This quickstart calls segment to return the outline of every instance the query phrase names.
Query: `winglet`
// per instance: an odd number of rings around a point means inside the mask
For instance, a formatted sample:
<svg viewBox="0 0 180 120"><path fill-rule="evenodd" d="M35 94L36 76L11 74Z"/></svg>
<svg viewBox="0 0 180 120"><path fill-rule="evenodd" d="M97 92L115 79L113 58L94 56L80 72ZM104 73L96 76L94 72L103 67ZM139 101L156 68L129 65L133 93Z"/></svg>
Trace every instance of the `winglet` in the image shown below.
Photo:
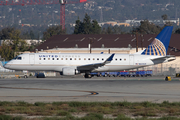
<svg viewBox="0 0 180 120"><path fill-rule="evenodd" d="M105 64L107 64L111 62L112 61L115 54L113 53L109 58L108 57L104 63Z"/></svg>

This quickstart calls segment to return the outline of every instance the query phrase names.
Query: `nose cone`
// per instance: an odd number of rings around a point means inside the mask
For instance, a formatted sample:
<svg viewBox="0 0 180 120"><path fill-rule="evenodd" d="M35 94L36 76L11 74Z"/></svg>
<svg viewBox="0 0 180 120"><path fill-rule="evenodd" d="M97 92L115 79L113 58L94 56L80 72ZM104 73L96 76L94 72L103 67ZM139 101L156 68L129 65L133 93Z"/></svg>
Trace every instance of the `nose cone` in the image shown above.
<svg viewBox="0 0 180 120"><path fill-rule="evenodd" d="M10 65L8 63L4 65L4 68L9 69L10 67Z"/></svg>

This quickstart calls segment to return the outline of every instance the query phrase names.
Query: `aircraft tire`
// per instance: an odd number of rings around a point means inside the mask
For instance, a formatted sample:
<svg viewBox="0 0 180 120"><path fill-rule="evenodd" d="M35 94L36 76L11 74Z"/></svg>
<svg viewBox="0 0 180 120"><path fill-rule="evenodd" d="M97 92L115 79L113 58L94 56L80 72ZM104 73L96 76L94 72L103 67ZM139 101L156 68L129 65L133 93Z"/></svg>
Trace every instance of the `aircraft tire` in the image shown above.
<svg viewBox="0 0 180 120"><path fill-rule="evenodd" d="M86 78L90 78L93 77L89 74L85 74L84 77Z"/></svg>
<svg viewBox="0 0 180 120"><path fill-rule="evenodd" d="M26 76L25 74L24 78L28 78L27 74Z"/></svg>

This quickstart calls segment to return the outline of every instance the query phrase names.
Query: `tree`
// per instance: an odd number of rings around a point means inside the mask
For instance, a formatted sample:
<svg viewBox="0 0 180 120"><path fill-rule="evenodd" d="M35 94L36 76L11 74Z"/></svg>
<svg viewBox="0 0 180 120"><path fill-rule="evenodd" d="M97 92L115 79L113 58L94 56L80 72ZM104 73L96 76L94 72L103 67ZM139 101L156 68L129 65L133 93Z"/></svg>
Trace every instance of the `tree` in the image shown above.
<svg viewBox="0 0 180 120"><path fill-rule="evenodd" d="M101 31L101 34L106 34L106 28L104 26Z"/></svg>
<svg viewBox="0 0 180 120"><path fill-rule="evenodd" d="M26 32L24 32L21 36L22 39L30 39L30 35L27 30Z"/></svg>
<svg viewBox="0 0 180 120"><path fill-rule="evenodd" d="M27 45L26 41L21 40L20 35L21 34L20 30L17 30L15 29L9 33L9 38L10 36L9 40L4 40L2 45L0 49L1 57L5 59L5 60L9 60L13 58L15 58L13 57L19 54L19 52L23 52L29 49L28 45Z"/></svg>
<svg viewBox="0 0 180 120"><path fill-rule="evenodd" d="M132 32L135 33L136 31L140 33L141 34L157 34L163 29L161 27L154 25L156 24L151 23L147 20L143 20L145 21L141 21L141 25L138 27L133 29Z"/></svg>
<svg viewBox="0 0 180 120"><path fill-rule="evenodd" d="M1 54L0 54L2 58L6 59L4 60L9 60L13 58L14 58L14 54L13 50L12 50L10 45L8 43L4 42L3 42L1 46L0 51Z"/></svg>
<svg viewBox="0 0 180 120"><path fill-rule="evenodd" d="M31 39L35 39L35 36L32 30L31 30L29 34Z"/></svg>
<svg viewBox="0 0 180 120"><path fill-rule="evenodd" d="M121 34L121 30L120 26L117 26L117 25L113 27L113 30L114 34Z"/></svg>
<svg viewBox="0 0 180 120"><path fill-rule="evenodd" d="M91 23L91 19L89 15L88 17L88 14L85 14L85 18L84 18L82 23L79 19L79 17L77 21L76 19L76 26L75 24L74 34L100 34L101 32L101 28L96 20L93 20Z"/></svg>
<svg viewBox="0 0 180 120"><path fill-rule="evenodd" d="M87 13L86 12L85 17L83 21L83 25L82 23L83 27L83 34L91 34L92 32L92 25L90 15L89 17Z"/></svg>
<svg viewBox="0 0 180 120"><path fill-rule="evenodd" d="M47 29L44 33L43 31L43 40L47 40L48 39L54 35L66 34L66 30L62 30L62 26L52 26L48 28Z"/></svg>
<svg viewBox="0 0 180 120"><path fill-rule="evenodd" d="M101 28L96 20L93 20L92 25L92 33L95 34L100 34L101 32Z"/></svg>
<svg viewBox="0 0 180 120"><path fill-rule="evenodd" d="M164 20L168 20L168 16L165 14L160 17Z"/></svg>
<svg viewBox="0 0 180 120"><path fill-rule="evenodd" d="M172 24L169 20L168 22L168 16L165 14L160 17L164 20L165 20L165 26L172 26Z"/></svg>
<svg viewBox="0 0 180 120"><path fill-rule="evenodd" d="M106 31L106 34L113 34L113 29L109 26Z"/></svg>
<svg viewBox="0 0 180 120"><path fill-rule="evenodd" d="M82 33L81 26L82 23L81 22L79 19L79 16L77 21L76 19L76 26L75 24L74 34L77 34Z"/></svg>
<svg viewBox="0 0 180 120"><path fill-rule="evenodd" d="M11 27L5 27L7 28L3 28L0 32L0 40L10 39L10 33L16 29Z"/></svg>

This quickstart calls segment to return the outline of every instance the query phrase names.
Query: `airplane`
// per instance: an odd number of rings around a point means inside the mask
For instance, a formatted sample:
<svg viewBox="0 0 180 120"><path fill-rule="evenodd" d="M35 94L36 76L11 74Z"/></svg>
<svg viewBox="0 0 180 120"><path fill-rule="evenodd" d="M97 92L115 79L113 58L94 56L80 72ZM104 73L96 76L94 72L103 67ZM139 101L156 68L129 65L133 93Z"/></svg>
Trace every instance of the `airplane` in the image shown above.
<svg viewBox="0 0 180 120"><path fill-rule="evenodd" d="M117 71L134 69L153 65L172 61L176 59L175 56L173 56L167 55L167 52L172 32L173 28L172 26L167 26L162 30L148 47L144 50L143 51L132 54L96 54L98 53L94 54L87 53L89 54L77 53L28 53L19 55L7 63L4 67L8 69L18 70L39 71L53 71L60 72L61 75L74 75L82 73L85 73L84 77L87 78L91 78L90 72L110 72Z"/></svg>

